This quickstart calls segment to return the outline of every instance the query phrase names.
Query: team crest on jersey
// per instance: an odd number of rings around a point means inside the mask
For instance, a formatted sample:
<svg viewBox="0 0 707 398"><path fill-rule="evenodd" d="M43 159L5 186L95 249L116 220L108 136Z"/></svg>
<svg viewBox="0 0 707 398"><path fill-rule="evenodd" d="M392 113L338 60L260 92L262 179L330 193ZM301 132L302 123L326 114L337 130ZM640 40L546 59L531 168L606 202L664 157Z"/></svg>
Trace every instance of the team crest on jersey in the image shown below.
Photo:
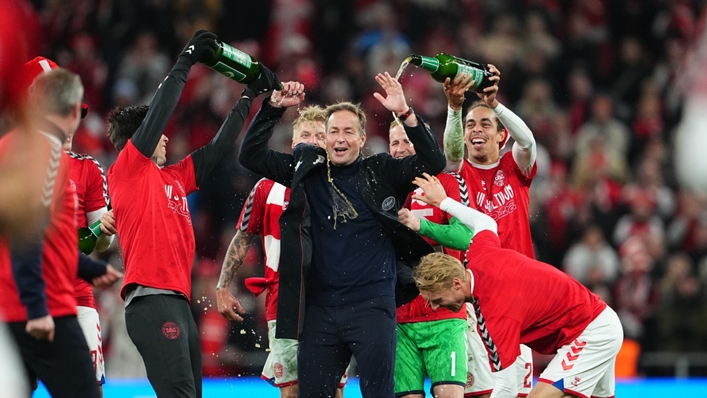
<svg viewBox="0 0 707 398"><path fill-rule="evenodd" d="M475 379L472 373L471 372L467 372L466 388L472 387L475 381Z"/></svg>
<svg viewBox="0 0 707 398"><path fill-rule="evenodd" d="M276 362L273 367L274 374L276 378L282 378L284 374L284 368L282 364L278 362Z"/></svg>
<svg viewBox="0 0 707 398"><path fill-rule="evenodd" d="M391 196L388 196L383 202L381 207L383 211L388 211L392 209L394 207L395 203L395 198Z"/></svg>
<svg viewBox="0 0 707 398"><path fill-rule="evenodd" d="M494 183L496 186L503 187L505 184L505 179L504 174L502 170L498 170L494 178Z"/></svg>
<svg viewBox="0 0 707 398"><path fill-rule="evenodd" d="M165 187L165 193L168 199L168 208L174 212L186 218L189 225L193 224L192 223L189 212L187 198L185 195L184 190L179 183L179 187L183 195L181 196L177 193L173 186L166 184Z"/></svg>

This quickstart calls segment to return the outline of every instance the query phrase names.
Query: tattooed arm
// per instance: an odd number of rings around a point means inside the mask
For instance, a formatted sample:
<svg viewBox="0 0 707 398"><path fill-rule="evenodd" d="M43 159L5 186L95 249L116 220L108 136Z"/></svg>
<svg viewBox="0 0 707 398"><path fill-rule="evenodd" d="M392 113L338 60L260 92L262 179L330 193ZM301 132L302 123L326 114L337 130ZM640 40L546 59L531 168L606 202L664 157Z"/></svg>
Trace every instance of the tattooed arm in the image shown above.
<svg viewBox="0 0 707 398"><path fill-rule="evenodd" d="M217 307L222 316L230 320L244 321L240 314L246 313L238 301L230 292L230 286L231 282L245 260L247 253L255 235L242 231L239 229L232 240L223 262L222 268L216 289Z"/></svg>

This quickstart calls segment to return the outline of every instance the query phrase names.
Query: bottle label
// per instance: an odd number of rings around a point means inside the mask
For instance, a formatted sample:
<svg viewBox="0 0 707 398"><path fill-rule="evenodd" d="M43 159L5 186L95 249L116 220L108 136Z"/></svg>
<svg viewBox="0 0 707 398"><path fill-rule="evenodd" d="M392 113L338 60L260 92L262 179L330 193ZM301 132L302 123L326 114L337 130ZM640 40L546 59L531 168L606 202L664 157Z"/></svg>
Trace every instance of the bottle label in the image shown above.
<svg viewBox="0 0 707 398"><path fill-rule="evenodd" d="M440 63L438 59L431 57L421 56L422 62L420 66L425 69L432 73L436 72L439 69Z"/></svg>
<svg viewBox="0 0 707 398"><path fill-rule="evenodd" d="M246 69L250 68L252 64L251 57L247 54L231 46L222 43L222 56L226 58L230 59L239 64L243 65Z"/></svg>
<svg viewBox="0 0 707 398"><path fill-rule="evenodd" d="M210 68L230 78L240 82L245 79L246 75L239 71L222 62L218 62Z"/></svg>
<svg viewBox="0 0 707 398"><path fill-rule="evenodd" d="M99 220L90 225L89 228L89 229L96 237L100 237L102 234L103 233L100 227L101 225L101 221Z"/></svg>
<svg viewBox="0 0 707 398"><path fill-rule="evenodd" d="M459 63L458 62L457 75L458 76L463 73L471 75L472 79L472 84L468 90L474 90L478 88L481 84L483 80L484 74L482 70L466 65Z"/></svg>

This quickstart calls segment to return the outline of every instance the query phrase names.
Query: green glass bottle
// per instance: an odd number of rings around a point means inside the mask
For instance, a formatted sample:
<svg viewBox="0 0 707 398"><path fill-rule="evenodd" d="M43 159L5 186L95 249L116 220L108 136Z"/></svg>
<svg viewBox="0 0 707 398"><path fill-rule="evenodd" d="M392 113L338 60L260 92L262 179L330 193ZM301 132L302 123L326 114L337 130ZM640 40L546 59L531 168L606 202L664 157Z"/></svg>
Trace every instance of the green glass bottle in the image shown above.
<svg viewBox="0 0 707 398"><path fill-rule="evenodd" d="M259 77L261 72L259 63L254 57L235 48L223 42L217 41L218 47L215 53L214 59L209 62L203 63L208 67L239 83L248 84L254 81Z"/></svg>
<svg viewBox="0 0 707 398"><path fill-rule="evenodd" d="M80 251L87 255L93 252L96 246L97 239L102 235L102 231L100 227L102 221L98 220L91 225L87 228L79 228L78 232L79 238L79 247Z"/></svg>
<svg viewBox="0 0 707 398"><path fill-rule="evenodd" d="M447 77L453 80L458 74L466 73L471 75L474 83L469 90L477 92L481 92L486 88L492 86L493 82L488 79L493 75L486 64L481 64L446 54L440 53L433 57L417 55L411 55L408 57L409 63L417 66L429 71L432 77L439 82L444 82Z"/></svg>

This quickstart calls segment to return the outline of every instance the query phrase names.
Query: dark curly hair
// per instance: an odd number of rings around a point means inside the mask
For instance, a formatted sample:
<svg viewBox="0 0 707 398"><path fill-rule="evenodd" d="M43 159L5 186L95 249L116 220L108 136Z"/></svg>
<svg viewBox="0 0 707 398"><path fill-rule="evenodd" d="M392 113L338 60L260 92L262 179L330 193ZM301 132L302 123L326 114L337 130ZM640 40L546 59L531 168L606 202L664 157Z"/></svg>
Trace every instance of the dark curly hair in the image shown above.
<svg viewBox="0 0 707 398"><path fill-rule="evenodd" d="M108 116L108 135L111 142L119 152L123 149L127 142L139 128L149 109L149 105L139 105L121 108L119 107L112 110Z"/></svg>

